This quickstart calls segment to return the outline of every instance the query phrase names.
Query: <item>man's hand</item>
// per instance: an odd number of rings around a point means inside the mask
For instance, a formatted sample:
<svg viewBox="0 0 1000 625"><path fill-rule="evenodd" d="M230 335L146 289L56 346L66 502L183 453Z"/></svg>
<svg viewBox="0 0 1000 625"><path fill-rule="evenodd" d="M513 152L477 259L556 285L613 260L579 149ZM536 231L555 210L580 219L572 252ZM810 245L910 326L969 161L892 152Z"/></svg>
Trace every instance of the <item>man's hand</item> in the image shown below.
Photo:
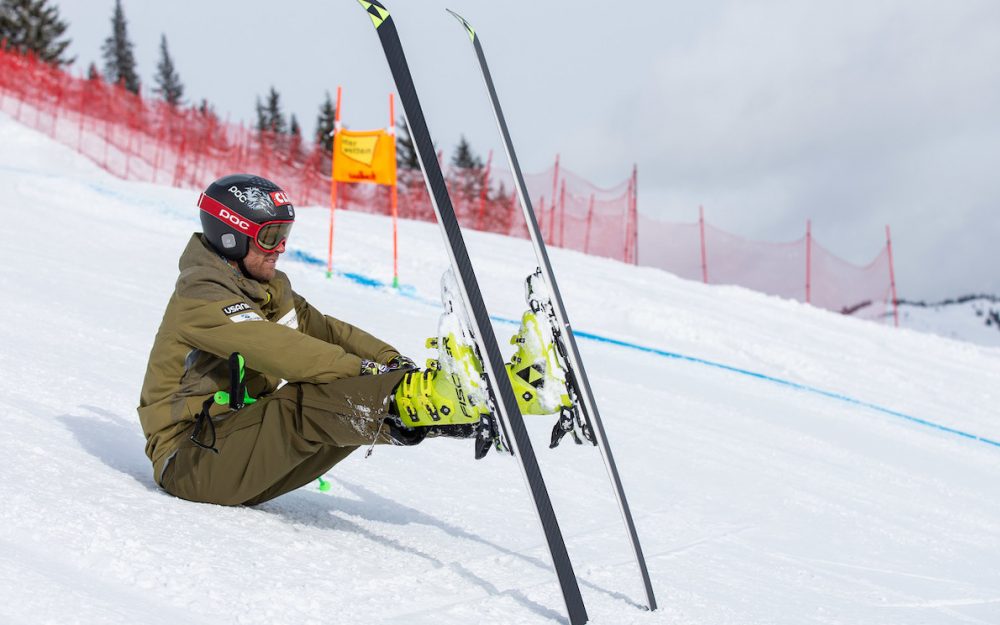
<svg viewBox="0 0 1000 625"><path fill-rule="evenodd" d="M385 365L371 360L363 359L362 362L360 375L378 375L398 370L404 370L417 369L416 364L410 359L402 355L398 355L390 359Z"/></svg>
<svg viewBox="0 0 1000 625"><path fill-rule="evenodd" d="M363 359L361 365L360 376L373 375L379 375L387 372L390 370L387 365L381 364L371 360Z"/></svg>
<svg viewBox="0 0 1000 625"><path fill-rule="evenodd" d="M385 366L388 371L402 370L417 369L415 362L409 358L401 355L397 355L388 361Z"/></svg>

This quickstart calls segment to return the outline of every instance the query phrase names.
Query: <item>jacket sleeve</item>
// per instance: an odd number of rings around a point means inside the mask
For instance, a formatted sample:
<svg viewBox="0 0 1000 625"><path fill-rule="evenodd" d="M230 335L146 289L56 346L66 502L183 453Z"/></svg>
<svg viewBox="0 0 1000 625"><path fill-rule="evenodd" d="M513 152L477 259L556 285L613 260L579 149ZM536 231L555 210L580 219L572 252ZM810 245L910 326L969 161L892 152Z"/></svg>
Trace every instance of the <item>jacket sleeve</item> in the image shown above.
<svg viewBox="0 0 1000 625"><path fill-rule="evenodd" d="M385 364L400 353L395 348L370 334L350 324L323 314L297 294L293 294L300 328L310 336L331 344L339 346L349 353L354 354L362 358Z"/></svg>
<svg viewBox="0 0 1000 625"><path fill-rule="evenodd" d="M319 383L360 375L361 357L332 342L324 341L289 327L266 321L260 310L234 294L221 292L218 299L179 298L184 322L178 325L178 332L182 340L196 348L225 358L234 352L241 352L249 368L267 375L293 382Z"/></svg>

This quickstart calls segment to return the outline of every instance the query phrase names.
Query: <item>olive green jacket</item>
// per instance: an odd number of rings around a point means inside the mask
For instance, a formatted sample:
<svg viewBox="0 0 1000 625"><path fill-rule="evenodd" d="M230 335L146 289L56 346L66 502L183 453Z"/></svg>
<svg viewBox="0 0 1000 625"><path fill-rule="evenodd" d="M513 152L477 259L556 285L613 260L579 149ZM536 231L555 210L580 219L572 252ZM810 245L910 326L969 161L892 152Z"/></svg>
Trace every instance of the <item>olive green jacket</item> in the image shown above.
<svg viewBox="0 0 1000 625"><path fill-rule="evenodd" d="M324 315L293 291L287 276L279 271L267 284L245 277L204 242L197 232L190 240L179 261L180 274L152 347L138 407L139 418L147 441L146 452L155 466L187 439L205 400L219 390L229 390L228 356L237 351L245 357L247 390L253 398L274 392L283 381L321 383L360 375L362 358L385 363L398 354L396 349L354 326ZM212 405L211 414L215 416L229 411L226 405Z"/></svg>

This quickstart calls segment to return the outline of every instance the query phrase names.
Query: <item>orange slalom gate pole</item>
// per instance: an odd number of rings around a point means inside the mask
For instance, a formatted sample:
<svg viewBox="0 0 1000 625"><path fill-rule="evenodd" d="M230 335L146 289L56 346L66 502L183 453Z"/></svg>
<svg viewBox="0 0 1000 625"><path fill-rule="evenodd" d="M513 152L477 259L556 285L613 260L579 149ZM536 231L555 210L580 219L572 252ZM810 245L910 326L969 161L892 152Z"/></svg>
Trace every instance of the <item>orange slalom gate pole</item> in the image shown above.
<svg viewBox="0 0 1000 625"><path fill-rule="evenodd" d="M331 148L331 181L330 204L329 236L328 241L328 264L326 274L327 278L331 278L333 273L333 254L334 232L334 224L337 195L337 182L334 173L334 162L336 157L335 150ZM340 126L342 88L338 85L337 92L337 100L335 113L334 132L334 138Z"/></svg>
<svg viewBox="0 0 1000 625"><path fill-rule="evenodd" d="M398 196L397 192L398 184L398 178L393 184L391 190L391 204L392 226L393 250L393 288L399 288L398 265ZM390 92L389 97L390 123L389 132L393 139L393 151L395 154L395 127L394 104L394 94ZM393 169L397 166L394 158L393 165Z"/></svg>

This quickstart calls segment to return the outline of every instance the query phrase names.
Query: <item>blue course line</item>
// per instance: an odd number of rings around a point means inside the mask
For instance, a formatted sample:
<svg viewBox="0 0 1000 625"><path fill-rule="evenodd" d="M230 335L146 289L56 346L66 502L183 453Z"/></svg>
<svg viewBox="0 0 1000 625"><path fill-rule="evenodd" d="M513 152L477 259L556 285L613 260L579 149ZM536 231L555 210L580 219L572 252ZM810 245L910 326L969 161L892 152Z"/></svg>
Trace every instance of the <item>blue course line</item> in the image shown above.
<svg viewBox="0 0 1000 625"><path fill-rule="evenodd" d="M822 396L866 408L915 423L974 440L1000 448L1000 442L939 424L841 394L778 378L761 373L735 367L699 358L640 345L606 337L583 331L574 330L574 335L578 337L672 359L695 363L766 381L790 388Z"/></svg>
<svg viewBox="0 0 1000 625"><path fill-rule="evenodd" d="M796 390L818 395L865 408L927 427L1000 448L1000 442L867 402L852 397L756 372L704 359L632 343L580 330L574 330L573 334L578 338L629 349L666 358L698 364L765 381ZM383 282L354 273L337 272L337 275L364 286L382 289L391 286ZM440 302L419 296L413 286L406 286L399 294L406 298L433 306L439 306ZM296 250L288 254L291 258L314 265L324 265L323 261L305 252ZM520 321L491 315L492 320L505 324L520 325Z"/></svg>

